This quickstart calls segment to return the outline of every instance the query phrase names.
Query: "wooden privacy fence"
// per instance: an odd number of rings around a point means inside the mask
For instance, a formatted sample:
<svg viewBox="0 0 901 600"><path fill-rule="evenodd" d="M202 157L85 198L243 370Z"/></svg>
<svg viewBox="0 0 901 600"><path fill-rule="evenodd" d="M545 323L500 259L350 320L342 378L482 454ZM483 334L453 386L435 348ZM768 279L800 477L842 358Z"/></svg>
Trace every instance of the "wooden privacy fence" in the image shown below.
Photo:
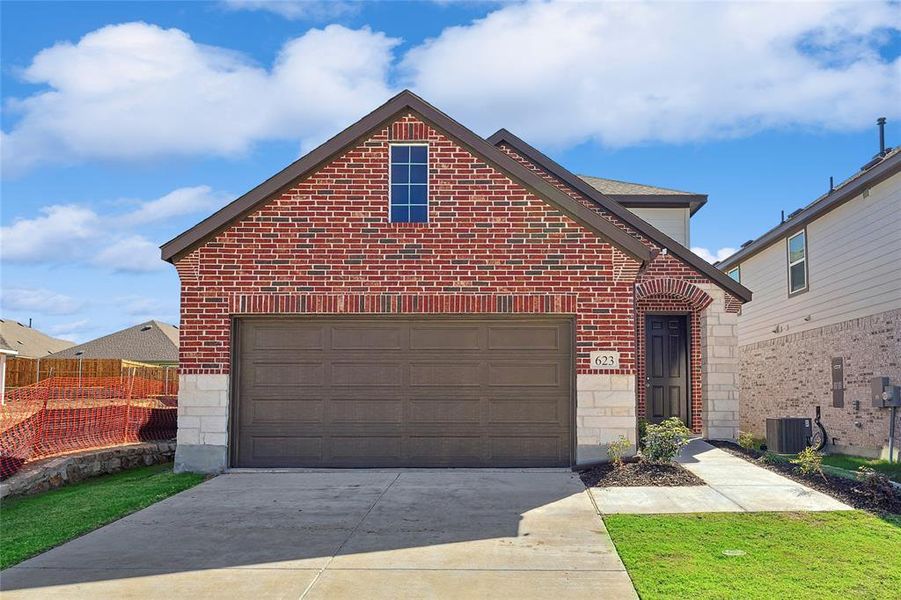
<svg viewBox="0 0 901 600"><path fill-rule="evenodd" d="M82 359L74 358L52 359L48 358L38 359L18 357L7 358L6 385L7 389L31 385L52 377L77 377L80 373L81 377L118 377L129 374L133 368L144 379L167 382L171 385L177 386L177 367L173 366L168 367L120 359Z"/></svg>
<svg viewBox="0 0 901 600"><path fill-rule="evenodd" d="M9 477L30 460L87 449L143 441L171 439L175 437L177 422L177 382L147 378L136 368L131 368L127 374L112 377L52 376L30 385L7 389L4 403L0 408L0 480Z"/></svg>

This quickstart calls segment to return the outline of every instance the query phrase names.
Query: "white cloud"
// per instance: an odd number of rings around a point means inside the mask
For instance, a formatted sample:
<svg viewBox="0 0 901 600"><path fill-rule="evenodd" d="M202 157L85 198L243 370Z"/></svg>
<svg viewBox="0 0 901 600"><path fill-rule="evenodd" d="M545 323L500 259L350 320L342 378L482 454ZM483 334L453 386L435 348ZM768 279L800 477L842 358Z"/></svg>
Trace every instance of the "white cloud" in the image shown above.
<svg viewBox="0 0 901 600"><path fill-rule="evenodd" d="M133 211L116 219L124 225L139 225L162 221L175 217L193 213L210 212L221 207L232 198L228 193L215 192L208 186L199 186L179 188L155 200L140 203L139 207Z"/></svg>
<svg viewBox="0 0 901 600"><path fill-rule="evenodd" d="M52 315L69 315L77 312L83 307L83 302L66 295L41 288L32 288L16 287L2 290L2 297L0 297L0 306L3 311L24 311Z"/></svg>
<svg viewBox="0 0 901 600"><path fill-rule="evenodd" d="M179 308L177 302L166 302L154 297L148 297L132 295L115 298L114 300L117 307L138 322L148 321L154 319L174 323L178 321Z"/></svg>
<svg viewBox="0 0 901 600"><path fill-rule="evenodd" d="M227 193L213 191L207 186L195 186L177 189L159 198L147 201L132 201L130 211L119 214L99 214L87 206L71 205L52 205L41 209L42 216L19 219L9 226L0 228L0 248L3 262L60 264L87 263L110 270L136 273L154 271L167 268L160 258L158 244L141 233L150 224L189 214L212 212L232 197Z"/></svg>
<svg viewBox="0 0 901 600"><path fill-rule="evenodd" d="M92 262L97 266L119 272L139 273L157 271L164 269L168 266L161 260L159 248L157 244L140 235L133 235L118 240L106 246L95 255Z"/></svg>
<svg viewBox="0 0 901 600"><path fill-rule="evenodd" d="M14 221L12 225L0 228L0 251L4 260L8 261L23 262L57 261L67 259L71 254L80 252L80 247L91 240L97 233L99 218L92 210L83 206L71 204L47 206L41 209L42 216Z"/></svg>
<svg viewBox="0 0 901 600"><path fill-rule="evenodd" d="M321 20L334 18L358 12L361 7L360 3L343 2L336 0L317 1L309 0L225 0L221 3L226 9L236 11L240 10L261 11L269 12L290 20Z"/></svg>
<svg viewBox="0 0 901 600"><path fill-rule="evenodd" d="M744 135L772 127L797 126L839 130L869 126L875 115L901 116L901 57L890 62L879 57L878 46L887 42L887 30L901 30L901 10L888 2L846 3L801 3L536 2L506 6L469 25L445 29L438 37L411 50L401 62L402 77L421 95L484 134L503 126L539 145L568 146L591 140L613 147L658 141L676 143Z"/></svg>
<svg viewBox="0 0 901 600"><path fill-rule="evenodd" d="M89 319L82 319L77 321L53 325L46 330L49 335L77 343L84 341L85 337L85 333L93 329L90 325Z"/></svg>
<svg viewBox="0 0 901 600"><path fill-rule="evenodd" d="M691 251L709 263L713 264L729 257L737 251L735 248L728 247L724 247L712 252L707 248L696 246L691 247Z"/></svg>
<svg viewBox="0 0 901 600"><path fill-rule="evenodd" d="M4 175L14 175L42 163L96 160L139 160L163 156L234 155L245 151L260 139L294 139L307 146L337 132L392 94L386 82L396 40L365 27L355 30L336 25L311 30L285 44L270 69L260 67L238 52L196 43L183 31L137 22L104 27L88 34L76 43L62 42L39 52L22 74L26 81L49 89L7 103L7 112L20 118L2 138Z"/></svg>

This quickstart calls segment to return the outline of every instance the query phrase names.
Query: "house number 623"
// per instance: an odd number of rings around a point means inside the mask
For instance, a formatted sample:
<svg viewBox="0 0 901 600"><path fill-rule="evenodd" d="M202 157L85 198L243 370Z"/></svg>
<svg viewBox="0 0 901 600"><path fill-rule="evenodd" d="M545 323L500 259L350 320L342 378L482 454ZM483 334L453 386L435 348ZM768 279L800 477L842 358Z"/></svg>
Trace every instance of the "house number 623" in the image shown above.
<svg viewBox="0 0 901 600"><path fill-rule="evenodd" d="M600 369L619 369L619 352L615 351L594 351L590 353L590 361L593 368Z"/></svg>

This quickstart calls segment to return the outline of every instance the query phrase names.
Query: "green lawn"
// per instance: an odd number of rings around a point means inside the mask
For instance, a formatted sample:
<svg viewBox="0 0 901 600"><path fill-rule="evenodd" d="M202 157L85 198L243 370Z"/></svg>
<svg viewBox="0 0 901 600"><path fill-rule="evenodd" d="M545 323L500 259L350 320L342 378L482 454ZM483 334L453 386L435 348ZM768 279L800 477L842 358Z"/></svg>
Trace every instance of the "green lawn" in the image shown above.
<svg viewBox="0 0 901 600"><path fill-rule="evenodd" d="M5 568L193 486L203 481L204 476L195 474L173 474L171 463L139 468L99 477L37 495L3 501L0 512L0 567Z"/></svg>
<svg viewBox="0 0 901 600"><path fill-rule="evenodd" d="M764 513L681 515L610 515L603 518L642 600L675 598L739 600L785 598L815 600L865 598L889 598L901 591L901 518L882 520L863 511L823 513ZM745 554L738 556L723 555L726 550L738 550Z"/></svg>
<svg viewBox="0 0 901 600"><path fill-rule="evenodd" d="M823 464L848 470L855 471L861 466L867 466L879 472L884 474L892 480L897 482L901 482L901 463L896 462L890 463L886 460L873 459L861 457L839 454L827 455L823 457Z"/></svg>

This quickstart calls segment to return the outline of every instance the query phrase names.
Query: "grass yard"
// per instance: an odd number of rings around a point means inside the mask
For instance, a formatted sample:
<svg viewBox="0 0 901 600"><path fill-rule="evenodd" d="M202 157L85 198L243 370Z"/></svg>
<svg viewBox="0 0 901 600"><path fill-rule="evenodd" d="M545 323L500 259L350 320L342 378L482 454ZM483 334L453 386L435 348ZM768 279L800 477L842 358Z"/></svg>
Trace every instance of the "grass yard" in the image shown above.
<svg viewBox="0 0 901 600"><path fill-rule="evenodd" d="M200 483L205 477L197 474L174 474L171 463L138 468L91 479L34 496L5 500L0 507L0 568L6 568L21 561Z"/></svg>
<svg viewBox="0 0 901 600"><path fill-rule="evenodd" d="M867 466L885 475L895 482L901 482L901 463L896 462L890 463L886 460L873 459L861 457L839 454L827 455L823 457L823 464L852 471L856 471L861 466Z"/></svg>
<svg viewBox="0 0 901 600"><path fill-rule="evenodd" d="M901 590L901 518L880 519L863 511L819 513L763 513L684 515L607 515L604 520L638 592L643 600L665 598L717 599L767 599L780 598L825 600L830 599L876 599L892 597ZM728 549L745 553L738 556L723 555Z"/></svg>

